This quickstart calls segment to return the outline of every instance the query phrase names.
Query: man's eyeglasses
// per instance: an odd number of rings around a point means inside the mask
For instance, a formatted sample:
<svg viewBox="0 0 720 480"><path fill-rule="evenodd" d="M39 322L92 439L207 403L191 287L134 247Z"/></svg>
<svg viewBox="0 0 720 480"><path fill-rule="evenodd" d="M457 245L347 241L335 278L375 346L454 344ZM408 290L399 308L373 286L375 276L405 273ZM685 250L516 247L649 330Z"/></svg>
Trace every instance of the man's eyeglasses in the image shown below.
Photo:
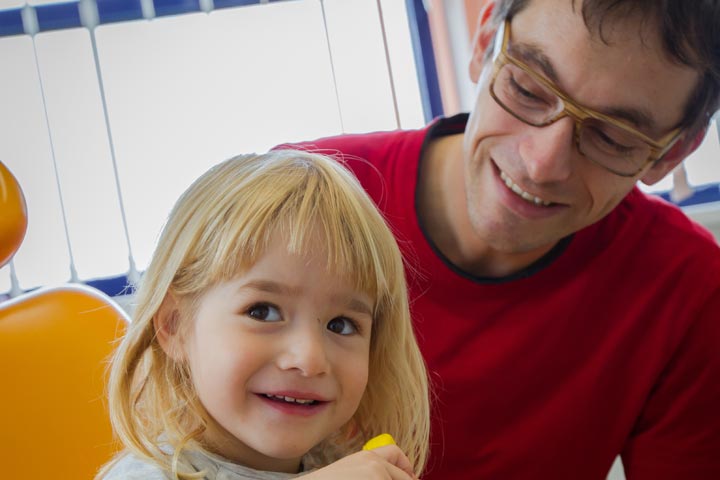
<svg viewBox="0 0 720 480"><path fill-rule="evenodd" d="M494 55L494 71L490 84L490 94L503 109L524 123L537 127L547 126L566 116L570 117L575 121L574 138L579 151L595 163L620 176L631 177L637 174L649 163L661 158L679 139L683 130L675 129L656 141L619 120L578 104L547 79L534 71L525 63L510 56L507 51L510 34L510 22L506 20L497 33ZM502 42L498 49L500 38Z"/></svg>

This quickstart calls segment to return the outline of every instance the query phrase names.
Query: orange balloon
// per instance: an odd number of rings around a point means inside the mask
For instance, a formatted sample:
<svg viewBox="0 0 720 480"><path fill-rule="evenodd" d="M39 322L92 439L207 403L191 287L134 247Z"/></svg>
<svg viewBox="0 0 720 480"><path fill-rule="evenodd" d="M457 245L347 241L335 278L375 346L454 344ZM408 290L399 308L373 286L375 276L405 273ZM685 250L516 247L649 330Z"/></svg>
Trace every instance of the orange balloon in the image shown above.
<svg viewBox="0 0 720 480"><path fill-rule="evenodd" d="M0 446L3 456L2 477L7 478L93 478L97 470L120 449L113 437L105 397L107 361L116 343L126 328L127 316L111 299L95 289L78 285L68 285L57 288L37 290L0 304L0 376L3 392L0 396Z"/></svg>
<svg viewBox="0 0 720 480"><path fill-rule="evenodd" d="M0 258L0 268L10 259L19 247L23 240L27 229L27 212L25 200L21 189L16 179L1 161L0 164L0 213Z"/></svg>

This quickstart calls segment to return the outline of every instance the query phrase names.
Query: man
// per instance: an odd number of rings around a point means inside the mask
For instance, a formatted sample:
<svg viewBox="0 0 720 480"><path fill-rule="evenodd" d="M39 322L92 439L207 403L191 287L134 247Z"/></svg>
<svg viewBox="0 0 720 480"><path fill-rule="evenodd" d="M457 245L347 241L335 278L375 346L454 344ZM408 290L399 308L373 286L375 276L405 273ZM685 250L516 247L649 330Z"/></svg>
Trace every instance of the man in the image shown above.
<svg viewBox="0 0 720 480"><path fill-rule="evenodd" d="M432 452L425 479L604 479L616 455L621 454L628 479L719 479L720 471L720 249L708 233L670 205L640 193L635 182L656 183L695 149L718 105L720 82L720 0L500 0L481 14L469 73L478 86L472 114L437 120L424 130L352 135L314 141L302 147L325 152L339 152L383 210L406 254L416 330L436 388Z"/></svg>

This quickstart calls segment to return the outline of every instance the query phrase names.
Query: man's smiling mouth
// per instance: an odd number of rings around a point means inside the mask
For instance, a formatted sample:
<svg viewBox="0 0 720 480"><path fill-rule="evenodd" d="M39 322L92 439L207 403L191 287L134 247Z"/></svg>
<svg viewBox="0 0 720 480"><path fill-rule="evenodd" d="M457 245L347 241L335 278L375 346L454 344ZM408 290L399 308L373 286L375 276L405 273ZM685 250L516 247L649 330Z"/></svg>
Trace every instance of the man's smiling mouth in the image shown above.
<svg viewBox="0 0 720 480"><path fill-rule="evenodd" d="M551 205L552 203L541 198L533 195L527 192L522 189L510 179L511 178L500 169L500 177L508 188L517 195L521 198L529 203L533 204L537 206L542 206L546 207Z"/></svg>

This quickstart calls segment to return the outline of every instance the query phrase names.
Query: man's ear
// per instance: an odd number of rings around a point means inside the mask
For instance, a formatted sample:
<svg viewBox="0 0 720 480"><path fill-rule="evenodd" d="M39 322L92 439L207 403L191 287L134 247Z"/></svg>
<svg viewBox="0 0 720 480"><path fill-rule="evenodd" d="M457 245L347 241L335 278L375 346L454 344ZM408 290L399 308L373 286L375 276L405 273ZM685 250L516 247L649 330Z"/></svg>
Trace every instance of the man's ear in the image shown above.
<svg viewBox="0 0 720 480"><path fill-rule="evenodd" d="M643 174L640 180L647 185L652 185L658 182L662 179L680 163L698 148L704 139L707 129L704 129L690 139L681 139L660 159L653 164L652 167Z"/></svg>
<svg viewBox="0 0 720 480"><path fill-rule="evenodd" d="M490 20L495 4L494 0L491 0L486 2L478 18L475 34L472 41L472 55L469 67L469 71L472 82L477 83L486 61L488 47L491 48L492 43L495 33L495 28Z"/></svg>
<svg viewBox="0 0 720 480"><path fill-rule="evenodd" d="M168 293L153 318L153 323L157 340L164 352L172 359L179 362L184 359L184 352L180 330L180 314L177 301L173 295Z"/></svg>

